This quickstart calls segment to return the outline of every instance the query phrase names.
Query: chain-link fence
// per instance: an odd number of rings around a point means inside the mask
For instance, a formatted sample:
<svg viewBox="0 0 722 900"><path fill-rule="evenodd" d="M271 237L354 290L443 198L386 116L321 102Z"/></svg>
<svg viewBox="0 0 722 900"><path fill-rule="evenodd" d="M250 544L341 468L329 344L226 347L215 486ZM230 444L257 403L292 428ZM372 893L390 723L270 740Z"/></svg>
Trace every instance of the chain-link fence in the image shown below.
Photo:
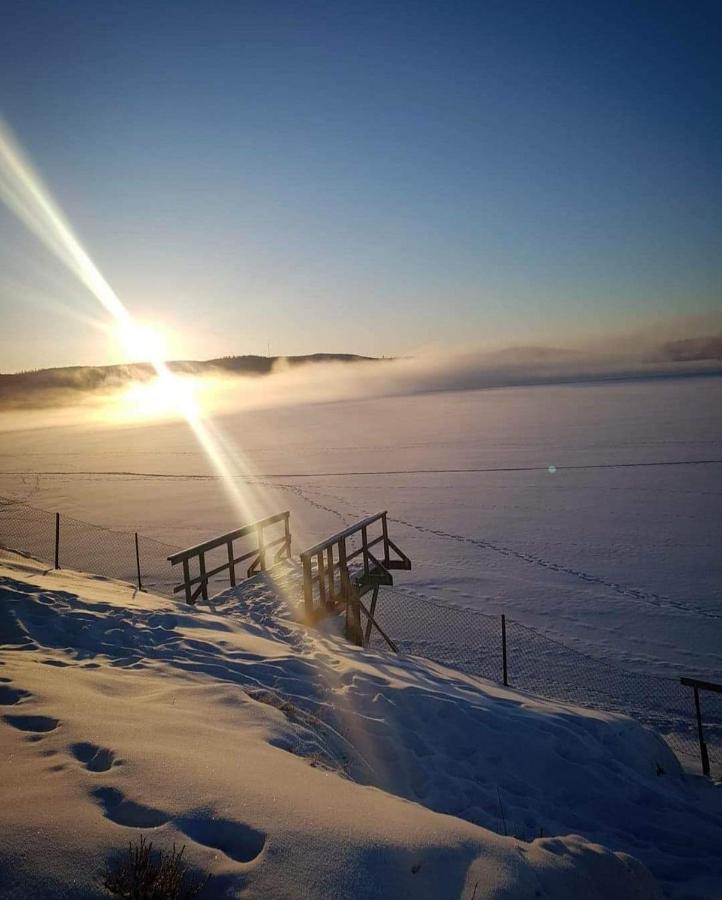
<svg viewBox="0 0 722 900"><path fill-rule="evenodd" d="M508 683L512 687L553 700L595 709L621 712L655 728L682 758L700 761L693 692L679 683L679 678L645 675L627 670L579 652L507 617L505 622ZM20 551L54 565L57 557L58 566L143 585L144 589L171 596L178 579L166 557L180 549L132 532L114 531L61 515L0 498L0 557L4 548ZM445 605L406 590L383 588L376 610L377 621L403 651L428 658L461 671L501 683L505 672L501 619L475 610ZM705 691L700 694L706 740L713 774L722 775L722 694ZM374 629L374 644L385 645ZM219 581L214 590L227 586L227 582Z"/></svg>
<svg viewBox="0 0 722 900"><path fill-rule="evenodd" d="M509 686L550 699L594 709L625 713L652 727L664 737L677 754L698 765L700 754L693 691L681 685L678 677L664 677L633 672L580 652L506 617L506 663ZM488 615L476 610L445 605L406 590L382 587L374 617L403 651L425 657L461 671L502 683L504 676L504 643L501 617ZM722 775L722 693L701 692L704 733L713 774ZM373 646L384 647L383 639L374 631Z"/></svg>
<svg viewBox="0 0 722 900"><path fill-rule="evenodd" d="M176 579L166 558L178 548L135 533L109 530L68 516L37 509L21 503L0 499L0 555L3 547L28 554L53 566L98 574L105 577L130 582L149 590L171 595Z"/></svg>

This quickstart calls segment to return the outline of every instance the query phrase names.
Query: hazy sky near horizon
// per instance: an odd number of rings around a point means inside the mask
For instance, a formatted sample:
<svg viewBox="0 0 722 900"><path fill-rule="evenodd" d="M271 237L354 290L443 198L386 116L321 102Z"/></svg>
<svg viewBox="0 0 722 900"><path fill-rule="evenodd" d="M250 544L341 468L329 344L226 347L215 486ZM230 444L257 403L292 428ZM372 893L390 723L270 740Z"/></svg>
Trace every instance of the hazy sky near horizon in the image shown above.
<svg viewBox="0 0 722 900"><path fill-rule="evenodd" d="M722 7L718 0L634 2L273 2L11 2L0 13L0 110L108 280L131 311L173 329L172 356L194 359L246 352L288 354L322 351L398 354L426 345L464 347L485 343L563 343L579 336L659 327L668 321L712 315L722 307ZM91 325L98 305L4 209L0 213L0 372L56 364L119 362L119 351Z"/></svg>

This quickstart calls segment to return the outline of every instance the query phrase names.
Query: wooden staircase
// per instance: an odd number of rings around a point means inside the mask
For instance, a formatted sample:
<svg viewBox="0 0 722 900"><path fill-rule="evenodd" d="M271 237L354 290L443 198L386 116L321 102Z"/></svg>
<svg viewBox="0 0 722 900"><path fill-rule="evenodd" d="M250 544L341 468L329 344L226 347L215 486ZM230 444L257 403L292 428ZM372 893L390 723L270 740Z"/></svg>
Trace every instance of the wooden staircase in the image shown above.
<svg viewBox="0 0 722 900"><path fill-rule="evenodd" d="M399 649L380 626L375 616L380 586L394 584L391 570L411 570L411 561L388 536L387 512L383 511L359 521L301 553L304 578L304 606L307 620L312 622L332 613L346 611L346 637L358 646L368 646L373 628L377 629L389 647L397 653ZM371 592L371 600L369 608L361 599ZM360 543L355 549L348 546L352 541ZM371 550L379 546L382 552L375 554ZM361 614L367 618L362 628ZM381 530L375 537L373 532Z"/></svg>

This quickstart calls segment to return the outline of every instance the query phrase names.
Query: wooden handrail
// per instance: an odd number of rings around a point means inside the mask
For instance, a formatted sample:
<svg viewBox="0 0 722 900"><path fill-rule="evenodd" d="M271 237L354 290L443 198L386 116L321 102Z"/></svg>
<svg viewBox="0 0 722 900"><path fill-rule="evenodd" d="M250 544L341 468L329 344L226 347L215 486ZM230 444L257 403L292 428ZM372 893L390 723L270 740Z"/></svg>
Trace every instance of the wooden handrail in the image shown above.
<svg viewBox="0 0 722 900"><path fill-rule="evenodd" d="M387 516L387 511L382 511L359 521L338 532L315 545L305 550L301 553L301 557L308 556L314 556L331 545L338 543L345 538L351 536L379 520Z"/></svg>
<svg viewBox="0 0 722 900"><path fill-rule="evenodd" d="M252 533L260 527L266 527L284 519L288 519L290 515L289 511L284 511L241 527L235 530L211 539L205 542L182 550L167 557L173 566L185 558L196 556L201 552L205 552Z"/></svg>
<svg viewBox="0 0 722 900"><path fill-rule="evenodd" d="M687 677L681 677L680 681L682 685L718 693L722 693L722 684L704 681Z"/></svg>
<svg viewBox="0 0 722 900"><path fill-rule="evenodd" d="M347 637L361 645L367 644L371 627L375 627L393 650L397 648L379 626L374 616L379 584L394 584L389 569L411 569L411 562L390 539L388 533L387 511L382 511L358 521L305 550L300 555L303 571L304 606L307 620L312 621L341 607L345 607ZM371 611L360 602L360 595L369 590L375 591ZM360 538L360 546L349 550L346 541L352 538ZM378 523L382 529L380 535L371 537L368 530ZM361 611L367 616L367 626L364 633L360 620ZM383 552L376 555L370 551L378 545L382 546ZM362 557L362 565L351 568L351 563ZM314 585L318 585L318 606L315 602Z"/></svg>
<svg viewBox="0 0 722 900"><path fill-rule="evenodd" d="M172 566L181 563L183 567L183 582L173 587L174 594L184 590L187 603L193 604L199 595L208 601L208 584L211 577L228 570L231 587L236 585L236 564L253 559L246 573L249 578L254 573L267 570L267 555L274 547L279 547L272 559L275 563L282 557L290 557L291 549L290 514L288 510L265 518L170 555L168 559ZM209 570L206 567L205 554L220 547L227 547L227 561ZM252 535L256 536L256 548L236 556L232 542ZM268 543L265 538L265 529L282 522L284 526L284 534ZM191 576L190 561L198 559L198 575Z"/></svg>

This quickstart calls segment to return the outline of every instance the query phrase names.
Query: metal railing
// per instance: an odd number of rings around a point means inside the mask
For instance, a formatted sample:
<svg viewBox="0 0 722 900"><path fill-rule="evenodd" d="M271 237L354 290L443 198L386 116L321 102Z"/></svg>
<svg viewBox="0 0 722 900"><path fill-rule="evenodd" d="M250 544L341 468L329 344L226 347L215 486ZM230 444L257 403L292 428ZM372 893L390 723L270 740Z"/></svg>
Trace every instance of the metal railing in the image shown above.
<svg viewBox="0 0 722 900"><path fill-rule="evenodd" d="M679 682L684 686L693 688L694 696L696 720L701 761L703 773L706 777L710 775L710 765L708 748L704 738L703 724L699 692L703 690L715 693L722 694L722 685L715 683L686 677L682 677Z"/></svg>
<svg viewBox="0 0 722 900"><path fill-rule="evenodd" d="M246 577L268 569L268 553L278 548L273 554L274 563L291 556L290 512L284 511L169 555L168 560L172 566L183 564L183 581L173 587L173 594L184 591L187 604L194 604L200 594L205 602L209 600L208 585L211 578L228 570L230 586L236 586L236 565L252 559L246 571ZM222 563L208 568L206 556L220 548L226 551L226 558ZM255 545L247 551L235 556L234 542L245 538L255 538ZM283 525L283 534L269 542L266 538L266 529ZM192 574L191 564L197 565L197 574Z"/></svg>

